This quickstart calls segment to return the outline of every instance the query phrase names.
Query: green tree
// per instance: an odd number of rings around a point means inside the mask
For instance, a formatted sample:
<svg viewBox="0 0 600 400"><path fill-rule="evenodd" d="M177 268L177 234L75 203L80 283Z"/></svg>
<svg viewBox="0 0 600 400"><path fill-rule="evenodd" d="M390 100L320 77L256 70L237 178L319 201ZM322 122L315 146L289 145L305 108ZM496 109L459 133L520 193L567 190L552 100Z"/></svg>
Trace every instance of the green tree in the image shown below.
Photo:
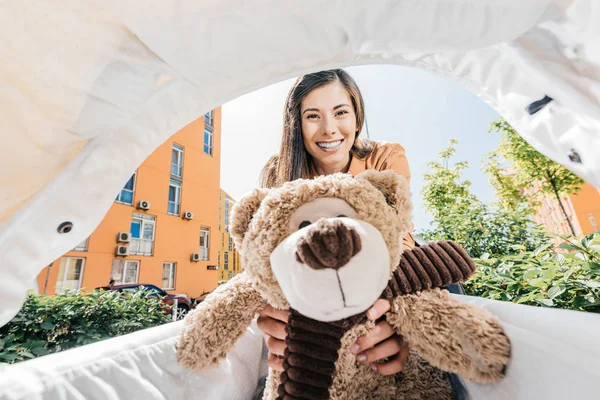
<svg viewBox="0 0 600 400"><path fill-rule="evenodd" d="M171 322L172 318L163 302L141 290L126 295L113 291L94 290L88 293L80 291L53 296L39 295L30 292L21 310L9 323L0 328L0 363L13 363L72 348L151 327Z"/></svg>
<svg viewBox="0 0 600 400"><path fill-rule="evenodd" d="M470 295L536 306L560 308L600 313L600 233L593 233L582 238L576 238L569 235L559 236L563 242L558 250L551 242L532 251L522 251L516 254L499 257L484 257L473 260L477 266L477 271L464 285L465 292Z"/></svg>
<svg viewBox="0 0 600 400"><path fill-rule="evenodd" d="M517 181L515 172L503 165L500 160L501 158L497 149L486 154L483 161L483 171L487 174L489 185L493 188L498 206L506 209L515 211L522 209L526 209L530 211L535 204L523 196L523 191Z"/></svg>
<svg viewBox="0 0 600 400"><path fill-rule="evenodd" d="M544 156L527 143L514 129L511 125L503 119L499 119L491 123L490 132L499 132L501 136L500 144L495 154L502 157L511 164L514 174L512 178L514 187L521 188L531 187L534 182L539 182L541 188L540 193L553 195L557 201L573 235L575 232L570 217L565 208L562 197L576 193L585 182L566 168ZM507 199L512 195L508 194Z"/></svg>
<svg viewBox="0 0 600 400"><path fill-rule="evenodd" d="M434 228L418 232L426 240L452 240L458 243L473 257L479 257L485 254L500 256L515 253L523 249L532 250L547 242L546 236L533 222L526 209L508 209L500 207L491 207L481 202L470 190L470 181L461 179L463 170L468 167L468 163L461 161L450 165L450 160L456 152L455 146L459 142L453 139L448 147L439 152L441 160L428 163L429 170L424 176L425 184L421 192L424 200L424 208L433 216Z"/></svg>
<svg viewBox="0 0 600 400"><path fill-rule="evenodd" d="M466 214L473 204L478 202L477 198L470 192L471 181L466 180L462 180L462 173L464 169L468 168L468 163L464 161L458 162L451 166L449 166L450 159L454 156L456 150L455 146L459 143L457 139L450 139L450 145L439 153L442 161L433 161L428 163L429 171L424 174L424 179L426 183L421 192L425 203L425 208L433 217L435 221L440 221L452 214Z"/></svg>

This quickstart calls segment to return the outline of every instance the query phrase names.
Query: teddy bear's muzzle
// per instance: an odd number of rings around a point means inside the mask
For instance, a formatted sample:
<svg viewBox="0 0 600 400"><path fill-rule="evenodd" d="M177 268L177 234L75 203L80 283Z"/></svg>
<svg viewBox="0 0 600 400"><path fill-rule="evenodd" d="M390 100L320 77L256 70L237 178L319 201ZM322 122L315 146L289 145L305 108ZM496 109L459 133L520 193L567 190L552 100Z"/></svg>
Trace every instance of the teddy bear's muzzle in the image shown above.
<svg viewBox="0 0 600 400"><path fill-rule="evenodd" d="M296 260L307 265L316 270L320 269L329 268L336 270L346 265L361 249L361 238L354 228L348 226L338 219L321 219L310 227L306 235L299 240L296 255Z"/></svg>
<svg viewBox="0 0 600 400"><path fill-rule="evenodd" d="M383 292L389 280L392 267L387 243L379 230L367 222L347 217L319 218L310 226L294 232L280 243L270 254L271 267L283 294L291 307L303 315L316 320L328 322L340 320L363 312L369 308Z"/></svg>

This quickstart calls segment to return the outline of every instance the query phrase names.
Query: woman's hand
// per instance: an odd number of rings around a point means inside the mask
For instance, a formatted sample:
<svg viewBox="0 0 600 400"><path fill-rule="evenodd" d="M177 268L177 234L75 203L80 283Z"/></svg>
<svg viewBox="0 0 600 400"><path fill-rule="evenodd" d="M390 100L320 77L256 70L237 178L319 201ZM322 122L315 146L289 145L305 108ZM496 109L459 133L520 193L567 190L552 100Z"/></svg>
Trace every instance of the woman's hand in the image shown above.
<svg viewBox="0 0 600 400"><path fill-rule="evenodd" d="M396 334L390 324L383 320L368 334L359 338L352 349L353 353L357 354L358 363L369 364L374 371L382 375L391 375L400 372L404 369L408 355L408 346L403 342L402 337ZM268 305L260 313L257 322L258 327L264 334L266 346L269 351L267 361L268 366L272 369L278 371L283 371L283 357L286 346L285 339L287 335L285 329L289 315L289 311L278 310ZM379 298L367 313L369 319L375 321L391 308L388 301ZM387 357L391 359L385 363L376 363L374 362Z"/></svg>
<svg viewBox="0 0 600 400"><path fill-rule="evenodd" d="M400 372L404 369L408 356L409 348L403 341L402 337L396 334L390 324L386 321L380 321L370 333L357 339L356 343L352 346L352 352L356 354L358 362L364 364L370 364L371 369L375 372L381 375L392 375ZM390 304L387 300L379 299L375 302L372 308L368 310L367 315L370 320L375 321L384 314L391 308ZM375 362L386 357L390 359L384 363L377 363Z"/></svg>
<svg viewBox="0 0 600 400"><path fill-rule="evenodd" d="M285 339L287 335L285 329L290 312L276 309L268 304L260 313L257 322L257 326L264 334L266 346L269 351L268 354L267 363L270 368L277 371L283 371L283 357L286 346Z"/></svg>

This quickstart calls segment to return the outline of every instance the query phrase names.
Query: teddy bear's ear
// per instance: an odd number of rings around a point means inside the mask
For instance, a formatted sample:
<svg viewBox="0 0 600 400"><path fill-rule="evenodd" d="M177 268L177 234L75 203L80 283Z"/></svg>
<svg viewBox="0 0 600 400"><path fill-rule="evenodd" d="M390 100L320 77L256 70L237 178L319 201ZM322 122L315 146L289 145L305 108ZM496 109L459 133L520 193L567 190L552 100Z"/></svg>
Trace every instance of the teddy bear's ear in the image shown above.
<svg viewBox="0 0 600 400"><path fill-rule="evenodd" d="M268 189L255 189L247 194L233 206L230 216L230 231L234 239L237 248L240 249L244 236L248 229L251 220L258 209L262 201L266 196L268 192Z"/></svg>
<svg viewBox="0 0 600 400"><path fill-rule="evenodd" d="M412 206L409 181L404 177L398 174L394 171L390 170L382 171L368 170L357 175L356 178L366 180L378 189L384 194L387 203L393 207L402 221L403 228L410 230L412 226L411 218Z"/></svg>

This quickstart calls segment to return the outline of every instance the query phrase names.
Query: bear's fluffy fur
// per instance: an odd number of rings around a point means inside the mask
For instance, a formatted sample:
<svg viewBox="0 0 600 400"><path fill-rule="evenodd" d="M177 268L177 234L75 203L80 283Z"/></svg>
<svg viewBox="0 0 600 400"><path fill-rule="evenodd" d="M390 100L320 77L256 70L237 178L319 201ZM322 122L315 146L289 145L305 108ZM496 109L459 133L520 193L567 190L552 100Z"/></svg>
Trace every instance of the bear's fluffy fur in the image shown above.
<svg viewBox="0 0 600 400"><path fill-rule="evenodd" d="M202 303L186 317L185 326L177 345L178 359L185 367L200 372L219 363L242 335L260 310L267 304L280 309L292 308L273 271L271 254L292 235L301 236L316 228L308 226L301 232L289 222L300 207L318 199L343 199L354 211L354 218L378 229L389 253L389 275L390 279L399 264L403 249L401 240L411 226L411 208L409 188L405 179L391 171L367 171L354 177L338 174L290 182L277 189L257 189L245 196L234 206L230 222L230 230L240 253L245 271L219 287ZM373 373L367 365L358 364L350 348L357 338L373 329L374 322L365 320L345 331L342 337L328 391L329 399L449 399L453 396L447 372L455 373L464 379L484 383L501 379L510 356L510 343L498 321L486 311L456 300L443 290L433 288L393 298L386 319L409 346L411 351L405 369L401 375L388 377ZM281 374L270 370L264 399L276 399ZM363 275L370 271L365 267Z"/></svg>

